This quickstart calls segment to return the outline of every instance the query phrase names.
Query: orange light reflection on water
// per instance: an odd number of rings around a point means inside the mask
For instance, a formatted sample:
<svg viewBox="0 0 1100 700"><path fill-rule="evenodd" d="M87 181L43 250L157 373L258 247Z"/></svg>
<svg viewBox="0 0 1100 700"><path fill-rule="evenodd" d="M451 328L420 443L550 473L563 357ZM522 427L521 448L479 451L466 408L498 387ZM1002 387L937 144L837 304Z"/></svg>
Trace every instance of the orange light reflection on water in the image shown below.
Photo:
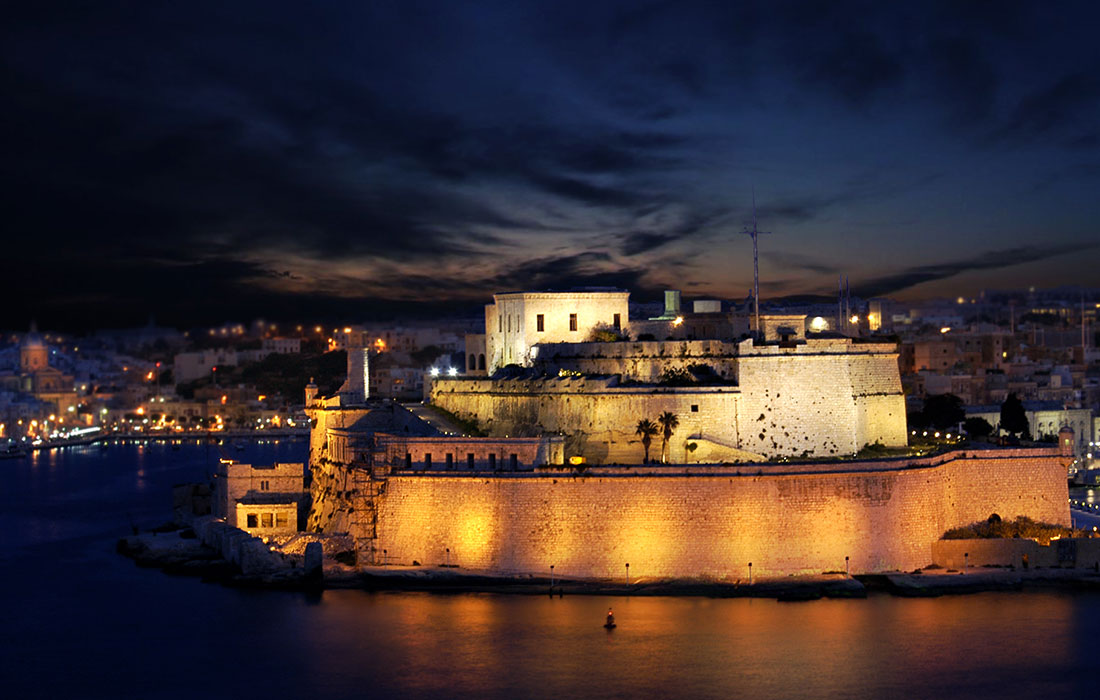
<svg viewBox="0 0 1100 700"><path fill-rule="evenodd" d="M913 697L963 697L987 694L997 689L998 697L1037 697L1044 689L1055 694L1065 685L1058 670L1072 658L1073 601L1069 596L1001 594L913 600L874 596L867 600L827 600L796 604L750 599L575 597L409 594L330 591L310 613L304 644L313 655L307 662L336 690L368 674L377 693L482 697ZM601 628L608 607L614 607L618 628L610 632Z"/></svg>

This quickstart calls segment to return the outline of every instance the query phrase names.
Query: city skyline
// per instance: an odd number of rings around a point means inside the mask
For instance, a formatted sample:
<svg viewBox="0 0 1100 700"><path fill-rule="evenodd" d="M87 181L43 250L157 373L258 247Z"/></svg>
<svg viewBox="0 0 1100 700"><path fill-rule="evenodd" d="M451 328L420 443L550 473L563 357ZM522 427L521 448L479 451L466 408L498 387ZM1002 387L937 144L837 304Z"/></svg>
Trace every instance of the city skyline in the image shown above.
<svg viewBox="0 0 1100 700"><path fill-rule="evenodd" d="M1094 74L1100 51L1088 36L1096 11L1082 2L1053 9L1021 5L903 7L740 4L723 10L664 4L629 6L478 4L334 5L321 8L247 4L22 9L5 28L5 88L12 101L5 136L4 197L12 228L9 327L22 328L31 317L63 327L94 317L100 325L133 325L153 314L170 326L245 317L374 316L388 308L476 308L497 290L619 285L646 299L669 286L689 295L744 299L752 285L752 245L740 232L750 221L754 188L761 229L761 295L834 294L838 275L849 277L853 294L902 298L975 296L980 289L1089 284L1100 208L1093 195L1100 172L1100 90Z"/></svg>

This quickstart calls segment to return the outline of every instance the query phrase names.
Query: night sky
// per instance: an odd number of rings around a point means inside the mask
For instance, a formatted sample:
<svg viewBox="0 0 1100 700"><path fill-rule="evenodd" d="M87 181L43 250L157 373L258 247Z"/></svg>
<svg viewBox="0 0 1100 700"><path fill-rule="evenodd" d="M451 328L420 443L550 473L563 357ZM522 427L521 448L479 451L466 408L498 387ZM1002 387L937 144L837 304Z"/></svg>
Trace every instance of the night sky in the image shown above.
<svg viewBox="0 0 1100 700"><path fill-rule="evenodd" d="M850 276L853 293L911 298L977 293L983 288L1095 284L1100 206L1100 13L1091 2L802 3L412 2L264 2L26 3L5 13L2 33L4 270L2 327L21 328L34 315L43 327L141 324L153 313L164 324L325 316L356 320L391 316L425 300L425 309L476 308L494 291L591 285L626 287L643 300L669 285L695 295L744 298L752 285L751 241L738 233L751 219L754 187L761 237L761 287L764 297L834 292L838 273Z"/></svg>

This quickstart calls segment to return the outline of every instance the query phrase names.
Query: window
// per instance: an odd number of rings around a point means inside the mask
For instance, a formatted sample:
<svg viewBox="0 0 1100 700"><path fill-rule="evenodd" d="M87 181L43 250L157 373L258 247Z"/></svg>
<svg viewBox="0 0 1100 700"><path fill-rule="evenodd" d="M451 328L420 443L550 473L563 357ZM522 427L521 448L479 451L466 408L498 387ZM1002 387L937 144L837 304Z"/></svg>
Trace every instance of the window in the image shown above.
<svg viewBox="0 0 1100 700"><path fill-rule="evenodd" d="M261 516L261 526L265 528L269 528L273 526L273 513L262 513Z"/></svg>
<svg viewBox="0 0 1100 700"><path fill-rule="evenodd" d="M496 454L489 454L489 466L490 470L496 470Z"/></svg>
<svg viewBox="0 0 1100 700"><path fill-rule="evenodd" d="M258 527L258 519L256 514L249 514L246 516L247 528L254 528Z"/></svg>
<svg viewBox="0 0 1100 700"><path fill-rule="evenodd" d="M507 327L509 333L512 332L512 315L509 314L507 318L508 318L508 322Z"/></svg>
<svg viewBox="0 0 1100 700"><path fill-rule="evenodd" d="M429 453L425 453L424 458L424 463L425 469L431 469L432 463L432 455Z"/></svg>
<svg viewBox="0 0 1100 700"><path fill-rule="evenodd" d="M578 331L578 325L577 314L574 313L569 315L569 331Z"/></svg>
<svg viewBox="0 0 1100 700"><path fill-rule="evenodd" d="M468 360L468 370L477 370L477 360L475 355L471 353Z"/></svg>
<svg viewBox="0 0 1100 700"><path fill-rule="evenodd" d="M544 332L544 314L537 314L536 319L537 328L537 332Z"/></svg>
<svg viewBox="0 0 1100 700"><path fill-rule="evenodd" d="M479 354L478 359L478 370L486 370L485 363L485 354Z"/></svg>
<svg viewBox="0 0 1100 700"><path fill-rule="evenodd" d="M694 413L698 413L698 405L691 405L690 407L690 411Z"/></svg>
<svg viewBox="0 0 1100 700"><path fill-rule="evenodd" d="M498 316L498 332L503 332L503 316Z"/></svg>
<svg viewBox="0 0 1100 700"><path fill-rule="evenodd" d="M510 467L513 471L517 470L518 466L518 458L517 454L510 454Z"/></svg>
<svg viewBox="0 0 1100 700"><path fill-rule="evenodd" d="M405 456L405 465L407 469L412 469L412 454L407 452Z"/></svg>
<svg viewBox="0 0 1100 700"><path fill-rule="evenodd" d="M616 330L621 328L621 315L617 313L613 315L613 326Z"/></svg>
<svg viewBox="0 0 1100 700"><path fill-rule="evenodd" d="M276 525L279 527L288 527L288 516L285 512L283 513L276 513Z"/></svg>
<svg viewBox="0 0 1100 700"><path fill-rule="evenodd" d="M471 470L475 468L475 457L474 453L467 453L467 468Z"/></svg>
<svg viewBox="0 0 1100 700"><path fill-rule="evenodd" d="M450 470L453 469L454 463L454 455L451 453L446 453L446 469Z"/></svg>

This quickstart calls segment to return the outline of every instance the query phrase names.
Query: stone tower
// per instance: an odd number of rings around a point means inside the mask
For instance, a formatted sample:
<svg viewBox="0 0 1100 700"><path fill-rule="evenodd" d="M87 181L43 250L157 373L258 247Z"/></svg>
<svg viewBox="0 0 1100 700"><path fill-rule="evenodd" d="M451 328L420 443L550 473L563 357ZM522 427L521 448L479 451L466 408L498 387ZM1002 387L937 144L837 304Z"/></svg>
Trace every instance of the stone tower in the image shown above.
<svg viewBox="0 0 1100 700"><path fill-rule="evenodd" d="M360 405L365 403L369 397L369 347L347 347L347 377L343 385L338 392L341 400L341 405Z"/></svg>

